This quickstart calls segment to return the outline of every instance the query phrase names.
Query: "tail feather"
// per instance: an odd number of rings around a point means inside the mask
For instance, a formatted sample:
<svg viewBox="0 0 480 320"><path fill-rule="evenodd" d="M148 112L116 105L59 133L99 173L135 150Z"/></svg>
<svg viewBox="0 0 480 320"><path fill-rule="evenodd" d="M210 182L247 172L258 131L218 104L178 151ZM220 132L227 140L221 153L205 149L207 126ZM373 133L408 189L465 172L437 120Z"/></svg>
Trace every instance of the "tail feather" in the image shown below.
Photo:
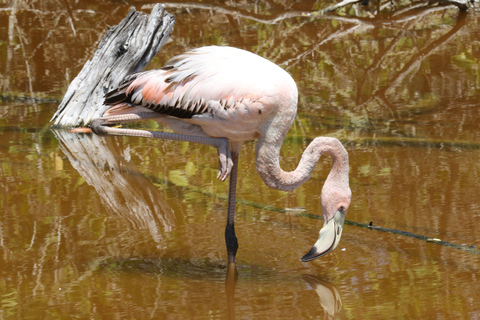
<svg viewBox="0 0 480 320"><path fill-rule="evenodd" d="M151 110L141 106L137 106L127 103L120 103L115 105L114 105L107 110L104 115L105 116L110 116L128 114L134 114L143 113L154 112Z"/></svg>
<svg viewBox="0 0 480 320"><path fill-rule="evenodd" d="M106 105L115 105L124 102L131 103L130 95L127 91L130 85L138 78L149 71L142 71L144 72L133 73L135 74L128 75L118 87L106 93L104 103Z"/></svg>
<svg viewBox="0 0 480 320"><path fill-rule="evenodd" d="M107 105L115 105L124 102L128 102L129 98L127 95L126 90L135 79L136 78L132 79L128 79L128 80L123 82L120 86L108 92L105 96L104 104Z"/></svg>

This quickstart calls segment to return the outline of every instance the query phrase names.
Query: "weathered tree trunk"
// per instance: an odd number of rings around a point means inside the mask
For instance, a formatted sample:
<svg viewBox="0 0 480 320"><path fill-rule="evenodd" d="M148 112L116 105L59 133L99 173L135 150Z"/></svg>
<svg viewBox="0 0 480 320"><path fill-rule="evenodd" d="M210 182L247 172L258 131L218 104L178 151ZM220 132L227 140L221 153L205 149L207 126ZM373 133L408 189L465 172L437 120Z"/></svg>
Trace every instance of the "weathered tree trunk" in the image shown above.
<svg viewBox="0 0 480 320"><path fill-rule="evenodd" d="M101 117L107 108L103 104L104 93L119 85L126 75L142 70L153 58L164 45L172 32L175 21L174 16L165 11L162 5L156 4L149 16L132 9L124 19L117 26L110 28L101 41L92 60L88 61L75 79L71 83L57 111L52 119L54 127L65 127L86 126L95 118Z"/></svg>

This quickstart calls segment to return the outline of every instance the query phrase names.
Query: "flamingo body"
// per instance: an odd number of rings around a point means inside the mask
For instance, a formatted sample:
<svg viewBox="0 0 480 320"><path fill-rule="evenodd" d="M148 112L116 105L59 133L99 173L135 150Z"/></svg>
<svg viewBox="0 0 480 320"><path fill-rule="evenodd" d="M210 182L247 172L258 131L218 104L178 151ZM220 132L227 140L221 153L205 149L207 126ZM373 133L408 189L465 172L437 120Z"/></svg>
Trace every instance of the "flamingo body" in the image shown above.
<svg viewBox="0 0 480 320"><path fill-rule="evenodd" d="M172 58L161 69L142 72L128 76L120 86L106 95L105 104L110 106L104 116L92 122L92 130L98 134L130 135L188 141L207 144L217 148L219 156L219 177L222 181L230 174L228 214L225 236L229 261L234 261L238 245L234 230L234 221L238 157L243 141L258 139L256 150L256 169L268 187L290 191L307 181L322 154L329 154L332 158L332 168L322 189L321 205L324 224L317 242L301 261L312 260L334 249L340 240L344 219L350 205L351 193L348 180L348 153L336 138L320 137L313 140L304 152L297 168L290 172L282 170L279 163L280 149L296 115L298 95L296 84L289 74L273 63L252 53L237 48L212 46L199 48ZM109 128L114 124L143 119L154 119L171 127L177 134L128 129Z"/></svg>
<svg viewBox="0 0 480 320"><path fill-rule="evenodd" d="M289 74L273 63L257 55L236 48L211 46L201 48L182 54L170 60L163 68L130 75L121 86L106 96L105 104L113 106L107 111L106 116L135 112L156 112L179 119L185 122L200 126L203 132L210 137L224 137L230 141L241 142L257 139L264 122L272 118L272 113L286 111L288 126L285 126L287 132L295 116L298 96L296 84ZM189 134L188 129L183 129L182 133ZM289 106L284 110L279 110L284 106ZM131 109L132 105L138 108Z"/></svg>

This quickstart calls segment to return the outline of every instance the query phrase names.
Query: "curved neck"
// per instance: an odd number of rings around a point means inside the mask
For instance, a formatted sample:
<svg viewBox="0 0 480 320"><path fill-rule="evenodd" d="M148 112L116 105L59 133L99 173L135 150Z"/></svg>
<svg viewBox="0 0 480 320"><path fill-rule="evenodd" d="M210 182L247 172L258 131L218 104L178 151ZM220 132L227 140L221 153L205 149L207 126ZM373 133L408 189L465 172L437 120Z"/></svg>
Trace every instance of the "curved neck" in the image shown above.
<svg viewBox="0 0 480 320"><path fill-rule="evenodd" d="M290 191L296 188L309 179L316 164L324 153L329 154L332 159L332 168L326 182L337 183L348 186L348 175L349 169L348 158L348 154L346 150L338 139L329 137L317 137L311 142L302 155L302 157L296 169L290 172L282 170L279 163L280 149L284 138L269 142L265 137L260 137L256 149L256 168L265 183L271 188L286 191Z"/></svg>

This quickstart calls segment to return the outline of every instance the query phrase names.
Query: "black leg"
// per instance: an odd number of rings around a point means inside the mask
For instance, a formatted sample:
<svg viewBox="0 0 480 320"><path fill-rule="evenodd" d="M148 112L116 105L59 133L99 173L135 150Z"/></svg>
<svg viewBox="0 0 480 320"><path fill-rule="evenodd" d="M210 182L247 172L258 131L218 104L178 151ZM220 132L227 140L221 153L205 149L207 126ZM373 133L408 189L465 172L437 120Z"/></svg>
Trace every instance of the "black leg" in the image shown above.
<svg viewBox="0 0 480 320"><path fill-rule="evenodd" d="M232 152L231 157L232 157L233 165L230 175L229 188L228 208L227 217L227 222L225 232L225 238L229 262L235 262L236 253L238 248L238 242L235 233L234 225L235 215L236 189L237 180L238 158L238 152Z"/></svg>

